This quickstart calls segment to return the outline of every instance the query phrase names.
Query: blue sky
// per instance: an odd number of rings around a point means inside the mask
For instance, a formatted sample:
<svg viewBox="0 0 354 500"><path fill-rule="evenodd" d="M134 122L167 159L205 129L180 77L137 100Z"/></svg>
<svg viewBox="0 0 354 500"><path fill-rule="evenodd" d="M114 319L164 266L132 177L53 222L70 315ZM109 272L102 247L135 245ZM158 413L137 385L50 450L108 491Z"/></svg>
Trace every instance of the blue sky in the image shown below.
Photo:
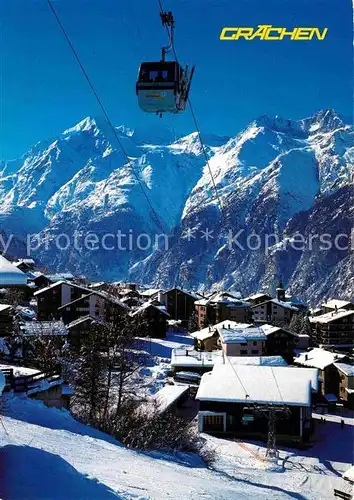
<svg viewBox="0 0 354 500"><path fill-rule="evenodd" d="M224 135L234 135L254 118L262 114L279 115L296 119L330 107L347 116L352 115L352 13L351 0L164 0L165 8L173 10L176 21L176 47L180 60L197 66L191 97L202 132L211 132ZM54 136L89 115L100 115L99 109L47 5L46 0L0 0L1 103L0 112L0 159L9 159L21 154L37 141ZM114 123L137 127L154 127L167 126L186 133L193 131L194 127L189 111L180 116L166 115L162 119L142 113L136 104L135 83L138 66L142 60L160 60L160 46L166 42L165 33L160 23L157 0L54 0L55 7ZM306 26L329 27L325 41L294 42L290 41L277 42L253 41L221 42L218 37L223 26L253 26L269 24L285 27Z"/></svg>

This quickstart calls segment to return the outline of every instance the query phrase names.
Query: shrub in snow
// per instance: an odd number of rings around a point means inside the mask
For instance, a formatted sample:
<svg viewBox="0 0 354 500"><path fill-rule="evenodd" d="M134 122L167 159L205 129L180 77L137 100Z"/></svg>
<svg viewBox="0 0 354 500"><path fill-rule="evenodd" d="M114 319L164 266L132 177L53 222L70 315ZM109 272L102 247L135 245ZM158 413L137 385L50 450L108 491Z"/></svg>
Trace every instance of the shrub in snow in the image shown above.
<svg viewBox="0 0 354 500"><path fill-rule="evenodd" d="M161 412L157 403L149 406L148 410L134 399L125 398L119 413L110 423L110 432L119 440L128 447L143 450L162 450L178 452L188 452L197 453L209 466L214 460L214 450L207 446L205 440L199 435L195 426L182 418L170 412Z"/></svg>

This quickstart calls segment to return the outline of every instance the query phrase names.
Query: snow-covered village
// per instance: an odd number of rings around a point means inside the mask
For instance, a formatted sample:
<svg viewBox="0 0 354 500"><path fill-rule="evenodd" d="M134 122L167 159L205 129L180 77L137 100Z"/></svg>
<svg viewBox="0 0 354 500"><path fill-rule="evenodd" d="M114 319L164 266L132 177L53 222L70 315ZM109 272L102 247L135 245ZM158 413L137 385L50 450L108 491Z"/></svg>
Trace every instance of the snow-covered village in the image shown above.
<svg viewBox="0 0 354 500"><path fill-rule="evenodd" d="M67 273L51 273L38 269L33 259L8 260L0 255L0 383L1 397L0 462L2 469L0 497L6 499L194 498L286 498L309 499L350 498L354 481L352 458L354 415L354 359L353 355L354 303L334 298L313 309L287 293L281 281L277 283L275 297L259 291L245 297L242 293L219 290L204 295L175 287L168 289L150 289L137 283L91 282Z"/></svg>

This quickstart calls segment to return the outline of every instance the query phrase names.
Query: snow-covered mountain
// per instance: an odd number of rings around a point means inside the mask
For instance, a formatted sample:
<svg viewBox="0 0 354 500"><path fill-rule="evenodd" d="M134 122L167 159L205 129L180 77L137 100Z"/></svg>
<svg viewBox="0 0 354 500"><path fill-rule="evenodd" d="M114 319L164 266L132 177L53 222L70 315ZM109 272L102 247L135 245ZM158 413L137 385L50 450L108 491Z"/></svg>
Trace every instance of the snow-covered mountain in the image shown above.
<svg viewBox="0 0 354 500"><path fill-rule="evenodd" d="M279 277L283 278L291 291L315 302L330 294L351 298L354 293L353 255L350 250L324 249L318 240L300 251L291 247L295 234L300 233L308 240L311 235L329 233L334 239L337 234L350 232L354 217L353 166L354 160L353 129L332 110L326 110L299 121L261 116L234 138L203 136L209 161L208 167L196 132L177 139L174 130L165 128L147 131L131 130L121 125L115 130L130 162L126 158L107 124L89 117L63 133L59 138L39 143L20 159L0 164L0 217L4 233L13 232L20 241L26 238L27 233L39 233L41 240L35 254L45 265L86 274L93 278L122 279L129 277L150 283L167 286L176 283L189 288L234 287L246 293L262 288L271 288ZM148 236L153 243L162 231L168 235L168 249L163 251L160 238L158 248L148 247ZM211 181L209 166L215 179L217 197ZM82 242L92 232L89 246ZM103 246L114 246L114 250L103 250ZM121 230L119 246L115 235ZM137 237L145 232L138 245ZM237 243L230 240L238 234ZM262 246L255 250L258 240ZM344 236L340 243L344 247Z"/></svg>

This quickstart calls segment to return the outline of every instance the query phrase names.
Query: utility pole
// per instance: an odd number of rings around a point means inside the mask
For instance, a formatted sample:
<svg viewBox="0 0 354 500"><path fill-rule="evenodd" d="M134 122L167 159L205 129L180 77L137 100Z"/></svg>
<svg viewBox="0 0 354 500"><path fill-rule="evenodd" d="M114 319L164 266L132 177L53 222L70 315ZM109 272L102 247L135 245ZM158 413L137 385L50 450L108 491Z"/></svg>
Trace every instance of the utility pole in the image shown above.
<svg viewBox="0 0 354 500"><path fill-rule="evenodd" d="M267 447L266 456L269 457L274 458L272 457L277 457L278 453L276 445L276 413L273 408L269 408L268 419L268 434Z"/></svg>
<svg viewBox="0 0 354 500"><path fill-rule="evenodd" d="M285 405L280 406L276 405L263 405L253 404L254 412L266 417L268 421L268 429L267 446L266 457L273 458L278 458L278 452L276 440L276 424L278 419L285 418L291 418L291 412L289 408Z"/></svg>

